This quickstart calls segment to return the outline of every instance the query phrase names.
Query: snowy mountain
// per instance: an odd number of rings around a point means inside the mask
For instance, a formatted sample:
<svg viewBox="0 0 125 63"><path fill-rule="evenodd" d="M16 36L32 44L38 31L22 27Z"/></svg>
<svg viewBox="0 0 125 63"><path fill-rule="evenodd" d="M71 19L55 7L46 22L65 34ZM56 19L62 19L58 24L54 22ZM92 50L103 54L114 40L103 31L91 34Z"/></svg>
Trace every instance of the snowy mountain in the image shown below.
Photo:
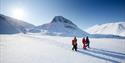
<svg viewBox="0 0 125 63"><path fill-rule="evenodd" d="M34 27L34 25L24 22L20 20L15 19L11 17L10 17L0 14L0 34L13 34L23 32L23 33L30 29Z"/></svg>
<svg viewBox="0 0 125 63"><path fill-rule="evenodd" d="M28 31L34 33L38 33L47 35L51 35L66 36L72 36L83 37L88 36L92 38L121 38L125 39L125 37L117 36L118 35L100 34L90 34L84 31L83 31L79 28L78 27L78 26L73 23L69 20L61 16L55 16L51 22L49 23L38 26L35 27L34 25L24 22L20 20L15 19L4 15L0 14L0 34L13 34L23 32L21 33L26 33ZM119 22L119 27L117 27L119 30L118 33L119 31L121 35L125 35L124 28L125 30L124 22ZM109 29L113 29L116 28L116 26L114 25L111 25L115 27L110 27L108 26L103 28L105 28L109 27ZM95 27L94 29L94 31L96 27L97 27L99 26L93 26ZM99 29L98 27L96 30ZM120 24L121 23L123 24Z"/></svg>
<svg viewBox="0 0 125 63"><path fill-rule="evenodd" d="M62 16L55 16L51 22L49 23L38 26L31 30L30 31L30 32L39 33L40 32L44 34L53 35L67 36L84 36L89 34L83 31L79 28L76 26L78 25L76 25L69 20L65 18Z"/></svg>
<svg viewBox="0 0 125 63"><path fill-rule="evenodd" d="M110 34L122 36L125 36L125 22L118 22L114 23L109 23L98 25L93 26L86 30L86 32L90 33L91 34Z"/></svg>

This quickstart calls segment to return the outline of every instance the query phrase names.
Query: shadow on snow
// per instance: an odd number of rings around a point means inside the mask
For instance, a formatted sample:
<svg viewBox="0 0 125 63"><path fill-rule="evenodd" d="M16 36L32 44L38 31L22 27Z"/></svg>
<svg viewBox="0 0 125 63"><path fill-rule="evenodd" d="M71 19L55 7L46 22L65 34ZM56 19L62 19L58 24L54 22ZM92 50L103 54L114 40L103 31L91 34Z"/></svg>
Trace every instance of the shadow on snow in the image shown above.
<svg viewBox="0 0 125 63"><path fill-rule="evenodd" d="M110 59L106 58L96 55L82 51L78 50L79 53L87 55L98 58L104 60L109 61L115 63L120 63L120 62Z"/></svg>
<svg viewBox="0 0 125 63"><path fill-rule="evenodd" d="M112 53L118 55L124 56L125 59L125 54L123 53L116 52L112 51L102 50L103 49L92 48L92 49L104 52L105 52L109 53L107 52Z"/></svg>
<svg viewBox="0 0 125 63"><path fill-rule="evenodd" d="M96 54L101 54L107 56L120 59L124 60L125 58L125 54L112 51L108 51L94 48L90 48L92 49L84 50L79 49L78 52L82 54L88 55L94 57L104 60L109 61L115 63L120 63L120 62L112 59L103 57L99 55ZM94 54L93 55L93 53L94 53Z"/></svg>

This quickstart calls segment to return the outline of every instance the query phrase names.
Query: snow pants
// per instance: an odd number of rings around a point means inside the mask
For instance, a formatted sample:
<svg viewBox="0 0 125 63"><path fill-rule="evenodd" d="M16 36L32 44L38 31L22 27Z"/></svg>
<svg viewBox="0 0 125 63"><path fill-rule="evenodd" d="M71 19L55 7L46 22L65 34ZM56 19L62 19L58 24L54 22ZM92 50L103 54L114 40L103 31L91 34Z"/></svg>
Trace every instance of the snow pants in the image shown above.
<svg viewBox="0 0 125 63"><path fill-rule="evenodd" d="M76 49L74 50L77 51L77 45L73 45L72 50Z"/></svg>

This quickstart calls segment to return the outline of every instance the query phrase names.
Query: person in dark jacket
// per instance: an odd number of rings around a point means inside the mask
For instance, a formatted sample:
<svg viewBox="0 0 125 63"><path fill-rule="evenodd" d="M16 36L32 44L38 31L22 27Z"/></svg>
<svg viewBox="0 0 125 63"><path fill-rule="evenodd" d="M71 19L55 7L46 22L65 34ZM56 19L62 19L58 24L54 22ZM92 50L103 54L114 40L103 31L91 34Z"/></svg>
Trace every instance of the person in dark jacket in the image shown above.
<svg viewBox="0 0 125 63"><path fill-rule="evenodd" d="M86 49L86 40L83 36L82 42L83 46L83 49Z"/></svg>
<svg viewBox="0 0 125 63"><path fill-rule="evenodd" d="M72 50L76 49L74 50L77 51L77 40L75 36L74 39L72 41L72 47L73 45Z"/></svg>
<svg viewBox="0 0 125 63"><path fill-rule="evenodd" d="M86 43L88 48L90 48L90 41L87 35L86 39Z"/></svg>

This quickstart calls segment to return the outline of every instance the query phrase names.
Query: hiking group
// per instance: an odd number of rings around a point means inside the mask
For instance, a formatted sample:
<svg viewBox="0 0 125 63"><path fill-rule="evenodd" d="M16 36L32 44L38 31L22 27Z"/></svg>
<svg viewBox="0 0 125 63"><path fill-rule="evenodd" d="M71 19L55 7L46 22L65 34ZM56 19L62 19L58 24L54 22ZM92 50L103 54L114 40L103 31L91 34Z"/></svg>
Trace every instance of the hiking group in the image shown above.
<svg viewBox="0 0 125 63"><path fill-rule="evenodd" d="M88 36L85 38L84 36L82 40L83 47L82 48L86 50L87 48L86 47L90 48L90 42ZM72 47L73 45L72 50L78 51L77 50L77 38L75 36L74 39L72 41Z"/></svg>

